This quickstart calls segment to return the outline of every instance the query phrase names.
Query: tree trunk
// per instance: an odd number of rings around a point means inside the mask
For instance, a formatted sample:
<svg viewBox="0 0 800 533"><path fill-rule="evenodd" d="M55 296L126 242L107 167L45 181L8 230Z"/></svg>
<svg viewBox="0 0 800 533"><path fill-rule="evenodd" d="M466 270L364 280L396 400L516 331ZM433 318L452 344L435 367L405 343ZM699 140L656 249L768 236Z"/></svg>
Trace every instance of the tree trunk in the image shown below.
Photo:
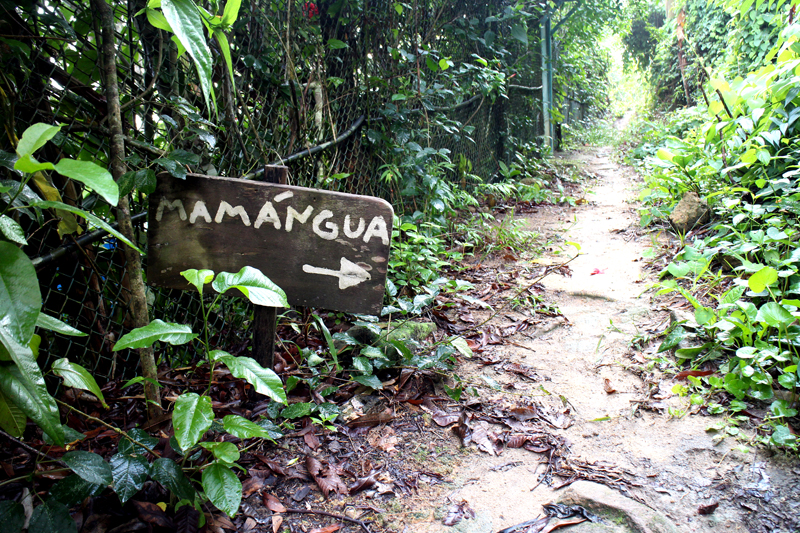
<svg viewBox="0 0 800 533"><path fill-rule="evenodd" d="M101 66L108 109L108 122L111 133L110 150L110 171L117 182L125 172L124 154L125 150L117 78L113 12L105 0L92 0L95 11L99 17L102 31ZM149 324L149 319L142 270L141 257L137 251L121 243L125 256L131 293L130 306L135 328ZM149 418L153 418L163 413L158 387L153 384L157 381L157 371L152 348L138 349L143 376L153 381L143 383ZM117 208L117 219L121 233L131 241L136 242L130 215L129 199L127 195L120 198Z"/></svg>

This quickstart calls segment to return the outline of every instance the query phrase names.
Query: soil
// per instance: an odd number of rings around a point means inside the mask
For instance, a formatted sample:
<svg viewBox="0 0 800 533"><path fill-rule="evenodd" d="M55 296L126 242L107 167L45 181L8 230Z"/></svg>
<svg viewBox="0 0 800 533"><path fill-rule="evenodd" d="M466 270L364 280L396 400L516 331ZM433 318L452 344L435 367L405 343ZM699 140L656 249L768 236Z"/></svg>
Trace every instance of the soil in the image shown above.
<svg viewBox="0 0 800 533"><path fill-rule="evenodd" d="M501 345L487 345L480 358L464 359L455 372L481 401L532 406L570 420L548 430L567 441L571 460L591 467L582 478L604 482L603 469L613 469L625 483L613 483L628 496L664 514L682 532L787 532L800 530L798 491L800 468L796 460L776 451L747 445L706 429L722 420L688 404L687 398L673 394L674 376L663 374L656 350L676 302L656 299L652 287L656 277L642 254L649 247L663 248L665 236L653 236L640 229L634 203L639 185L634 171L613 161L609 149L602 148L561 155L561 164L575 165L596 178L584 184L587 202L574 206L544 206L531 213L515 215L530 230L555 243L546 255L481 264L476 270L493 271L498 280L516 281L495 300L507 299L538 278L546 267L563 264L576 250L566 242L580 243L580 256L543 278L536 288L550 307L556 306L562 316L543 318L525 307L505 308L485 326L489 329L533 316L535 327L506 337ZM436 446L417 443L446 474L444 483L434 483L401 500L403 510L385 515L394 530L411 532L496 531L537 518L544 504L558 500L559 487L575 479L548 476L545 457L522 449L505 449L496 454L479 452L474 445L463 449L455 434L445 432ZM503 365L484 363L490 351L492 360L526 365L536 371L533 381L502 369ZM442 522L455 503L472 510L475 516L448 528ZM492 313L475 307L470 311L478 324Z"/></svg>

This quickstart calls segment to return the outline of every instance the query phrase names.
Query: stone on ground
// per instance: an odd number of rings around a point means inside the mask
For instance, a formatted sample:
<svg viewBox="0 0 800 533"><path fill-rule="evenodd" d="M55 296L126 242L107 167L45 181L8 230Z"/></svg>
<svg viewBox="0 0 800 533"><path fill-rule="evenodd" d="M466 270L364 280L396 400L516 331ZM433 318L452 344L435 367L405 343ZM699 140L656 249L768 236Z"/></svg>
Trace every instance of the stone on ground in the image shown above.
<svg viewBox="0 0 800 533"><path fill-rule="evenodd" d="M676 206L670 216L670 221L675 229L680 233L684 234L696 227L710 221L710 210L706 202L699 197L696 192L690 191L685 193L682 199Z"/></svg>
<svg viewBox="0 0 800 533"><path fill-rule="evenodd" d="M591 531L602 532L647 533L678 533L677 527L659 512L622 495L604 485L585 481L579 481L572 484L561 493L558 498L558 503L581 506L604 519L603 524L585 522L569 529L577 533L587 533Z"/></svg>

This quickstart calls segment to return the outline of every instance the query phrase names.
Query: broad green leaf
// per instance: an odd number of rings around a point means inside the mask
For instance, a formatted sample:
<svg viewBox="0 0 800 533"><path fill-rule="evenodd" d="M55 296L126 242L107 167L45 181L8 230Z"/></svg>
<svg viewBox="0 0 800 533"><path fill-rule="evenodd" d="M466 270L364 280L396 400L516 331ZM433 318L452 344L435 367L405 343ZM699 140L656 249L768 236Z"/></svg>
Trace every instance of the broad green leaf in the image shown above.
<svg viewBox="0 0 800 533"><path fill-rule="evenodd" d="M228 70L232 86L235 87L236 82L235 79L232 64L232 59L228 40L224 32L218 29L213 32L213 34L218 43Z"/></svg>
<svg viewBox="0 0 800 533"><path fill-rule="evenodd" d="M144 252L130 241L123 235L106 222L96 216L81 209L58 201L34 201L30 205L44 209L52 208L69 212L82 217L89 221L93 225L103 229L140 253L144 255Z"/></svg>
<svg viewBox="0 0 800 533"><path fill-rule="evenodd" d="M219 273L211 285L220 295L233 288L239 289L253 304L270 307L289 307L285 292L256 268L245 266L236 274L225 272Z"/></svg>
<svg viewBox="0 0 800 533"><path fill-rule="evenodd" d="M18 438L22 437L24 431L26 426L27 418L25 414L0 391L0 427L5 431L14 437Z"/></svg>
<svg viewBox="0 0 800 533"><path fill-rule="evenodd" d="M227 0L223 12L221 19L222 24L229 27L237 20L240 7L241 3L241 0Z"/></svg>
<svg viewBox="0 0 800 533"><path fill-rule="evenodd" d="M31 155L34 153L56 135L60 130L62 126L54 126L41 123L36 123L27 128L24 133L17 146L16 151L19 156Z"/></svg>
<svg viewBox="0 0 800 533"><path fill-rule="evenodd" d="M56 332L68 336L84 337L88 335L56 318L40 312L37 318L36 326L47 330Z"/></svg>
<svg viewBox="0 0 800 533"><path fill-rule="evenodd" d="M245 357L236 357L221 351L212 351L210 355L212 359L225 364L233 376L245 380L253 386L258 393L269 397L275 401L283 404L287 404L286 394L279 376L272 369L266 369L251 358Z"/></svg>
<svg viewBox="0 0 800 533"><path fill-rule="evenodd" d="M25 520L25 511L22 505L12 500L0 500L0 524L3 524L3 529L8 533L16 533L22 530Z"/></svg>
<svg viewBox="0 0 800 533"><path fill-rule="evenodd" d="M31 517L28 533L76 533L77 529L76 525L69 512L69 510L65 505L54 499L49 499L43 504L35 508Z"/></svg>
<svg viewBox="0 0 800 533"><path fill-rule="evenodd" d="M119 189L111 174L105 169L93 162L87 161L82 161L65 158L59 161L55 166L55 170L59 173L67 177L85 184L100 195L113 206L118 205L119 195Z"/></svg>
<svg viewBox="0 0 800 533"><path fill-rule="evenodd" d="M528 45L528 41L527 28L524 23L513 25L511 30L511 34L513 38L521 42L526 46Z"/></svg>
<svg viewBox="0 0 800 533"><path fill-rule="evenodd" d="M752 274L748 280L748 287L753 291L757 293L761 293L769 286L775 283L778 279L778 271L770 267L765 267Z"/></svg>
<svg viewBox="0 0 800 533"><path fill-rule="evenodd" d="M780 417L791 418L796 416L798 412L797 409L792 408L790 404L785 400L781 400L779 399L772 402L770 409L775 416Z"/></svg>
<svg viewBox="0 0 800 533"><path fill-rule="evenodd" d="M230 442L201 442L199 445L212 453L215 458L226 463L232 464L239 460L240 454L236 445Z"/></svg>
<svg viewBox="0 0 800 533"><path fill-rule="evenodd" d="M196 288L201 296L203 293L203 289L204 285L210 283L214 276L214 270L204 270L190 269L179 273Z"/></svg>
<svg viewBox="0 0 800 533"><path fill-rule="evenodd" d="M658 349L656 353L661 353L669 350L677 346L688 334L683 327L679 326L669 332L665 337Z"/></svg>
<svg viewBox="0 0 800 533"><path fill-rule="evenodd" d="M150 476L172 493L180 500L187 500L194 501L195 495L195 490L179 465L171 459L165 458L158 458L152 464L150 468Z"/></svg>
<svg viewBox="0 0 800 533"><path fill-rule="evenodd" d="M66 358L62 358L53 362L51 369L57 375L63 378L65 385L76 388L88 391L95 395L106 409L110 408L105 401L104 397L94 377L82 366L71 362Z"/></svg>
<svg viewBox="0 0 800 533"><path fill-rule="evenodd" d="M36 271L32 263L25 253L14 244L0 241L0 340L6 336L12 337L18 344L27 345L33 334L37 318L39 314L42 302ZM7 351L12 352L11 347L6 345Z"/></svg>
<svg viewBox="0 0 800 533"><path fill-rule="evenodd" d="M266 431L270 439L274 441L283 437L283 433L280 427L270 420L265 418L258 421L257 423L260 427Z"/></svg>
<svg viewBox="0 0 800 533"><path fill-rule="evenodd" d="M72 428L65 424L61 425L64 435L65 441L67 444L80 442L86 439L86 435ZM44 434L43 437L45 444L51 445L55 444L53 442L47 434Z"/></svg>
<svg viewBox="0 0 800 533"><path fill-rule="evenodd" d="M371 388L375 390L381 390L383 387L382 382L376 376L372 375L366 376L358 376L351 378L355 381L363 385Z"/></svg>
<svg viewBox="0 0 800 533"><path fill-rule="evenodd" d="M76 474L70 474L70 475L56 482L50 490L50 497L55 499L68 507L71 507L81 502L88 497L98 495L107 488L104 486L88 482Z"/></svg>
<svg viewBox="0 0 800 533"><path fill-rule="evenodd" d="M659 148L656 154L657 158L665 161L669 161L672 162L674 158L674 154L663 148Z"/></svg>
<svg viewBox="0 0 800 533"><path fill-rule="evenodd" d="M10 241L22 245L27 245L24 232L21 226L12 218L6 215L0 215L0 234Z"/></svg>
<svg viewBox="0 0 800 533"><path fill-rule="evenodd" d="M46 170L54 170L54 164L47 162L39 162L32 156L27 154L20 157L14 164L14 169L29 174L34 174Z"/></svg>
<svg viewBox="0 0 800 533"><path fill-rule="evenodd" d="M213 421L214 415L210 398L206 396L201 396L195 393L184 393L176 399L173 415L173 423L175 431L175 437L182 450L187 451L195 446L205 432L210 428Z"/></svg>
<svg viewBox="0 0 800 533"><path fill-rule="evenodd" d="M133 330L118 340L112 351L117 351L128 348L135 349L148 347L157 341L166 342L173 345L177 345L184 344L196 338L197 334L193 333L188 325L164 322L158 318L146 326L139 328Z"/></svg>
<svg viewBox="0 0 800 533"><path fill-rule="evenodd" d="M452 61L443 58L439 60L438 64L440 69L444 71L445 70L446 70L453 65Z"/></svg>
<svg viewBox="0 0 800 533"><path fill-rule="evenodd" d="M452 337L449 342L457 350L465 357L470 358L474 355L472 350L464 337Z"/></svg>
<svg viewBox="0 0 800 533"><path fill-rule="evenodd" d="M241 439L257 437L264 438L272 440L272 437L259 425L239 415L226 415L223 419L223 426L226 432Z"/></svg>
<svg viewBox="0 0 800 533"><path fill-rule="evenodd" d="M373 374L373 367L368 358L364 357L353 357L353 366L356 371L365 374Z"/></svg>
<svg viewBox="0 0 800 533"><path fill-rule="evenodd" d="M210 51L206 43L201 16L193 0L162 0L162 11L167 21L178 39L188 52L194 61L198 74L203 94L209 110L214 109L215 105L211 97L213 90L211 83L213 62Z"/></svg>
<svg viewBox="0 0 800 533"><path fill-rule="evenodd" d="M698 325L703 326L713 324L714 319L715 315L714 311L709 308L703 307L695 310L695 319Z"/></svg>
<svg viewBox="0 0 800 533"><path fill-rule="evenodd" d="M159 444L159 439L153 437L143 430L139 428L134 428L126 432L130 438L124 437L121 438L118 445L118 451L120 454L131 455L133 454L142 455L149 452L140 445L135 443L130 439L133 439L145 446L149 447L151 449L155 448Z"/></svg>
<svg viewBox="0 0 800 533"><path fill-rule="evenodd" d="M310 415L312 408L314 404L307 402L298 402L290 405L281 411L281 416L288 419L295 419Z"/></svg>
<svg viewBox="0 0 800 533"><path fill-rule="evenodd" d="M111 467L99 454L79 450L66 453L62 457L62 461L78 475L88 482L105 486L111 485L113 481Z"/></svg>
<svg viewBox="0 0 800 533"><path fill-rule="evenodd" d="M792 323L796 318L787 310L782 306L776 302L768 302L759 309L756 319L757 321L765 323L772 327L785 327Z"/></svg>
<svg viewBox="0 0 800 533"><path fill-rule="evenodd" d="M231 468L223 464L215 463L203 470L201 482L206 495L213 504L219 509L231 517L234 517L240 506L242 495L242 486L240 481Z"/></svg>
<svg viewBox="0 0 800 533"><path fill-rule="evenodd" d="M347 43L344 42L340 40L331 38L333 39L329 39L327 44L329 49L334 50L339 49L343 49L348 47Z"/></svg>
<svg viewBox="0 0 800 533"><path fill-rule="evenodd" d="M120 500L123 505L142 488L149 474L150 466L147 460L143 457L139 455L133 455L117 454L111 457L110 462L112 473L114 489Z"/></svg>
<svg viewBox="0 0 800 533"><path fill-rule="evenodd" d="M162 13L149 7L145 9L147 18L151 25L157 28L173 33L172 29L170 25L167 20Z"/></svg>
<svg viewBox="0 0 800 533"><path fill-rule="evenodd" d="M5 346L12 348L8 350L16 365L8 366L0 366L0 391L46 433L54 443L60 446L64 445L64 432L59 419L59 412L54 399L49 394L40 369L29 346L18 345L11 336L6 336L2 339ZM4 330L0 327L0 338Z"/></svg>
<svg viewBox="0 0 800 533"><path fill-rule="evenodd" d="M797 437L787 425L777 425L774 430L771 436L771 440L775 445L782 446L794 444L797 440Z"/></svg>

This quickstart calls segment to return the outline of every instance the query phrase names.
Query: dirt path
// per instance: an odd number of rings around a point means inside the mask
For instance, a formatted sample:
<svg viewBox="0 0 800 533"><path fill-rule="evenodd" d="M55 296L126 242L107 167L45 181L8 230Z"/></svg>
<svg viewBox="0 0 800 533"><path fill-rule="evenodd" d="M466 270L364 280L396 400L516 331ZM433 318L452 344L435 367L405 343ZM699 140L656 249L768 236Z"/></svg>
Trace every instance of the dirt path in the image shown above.
<svg viewBox="0 0 800 533"><path fill-rule="evenodd" d="M540 378L528 381L497 366L468 361L458 372L476 385L481 401L536 406L540 411L558 415L552 433L567 439L572 459L596 467L605 462L627 473L629 495L662 512L682 532L796 531L798 467L788 460L761 452L741 453L732 437L718 442L706 429L721 418L691 414L678 418L672 415L688 409L687 401L670 393L675 381L660 374L657 363L650 363L658 343L647 339L667 326L670 310L652 301L648 288L654 277L643 269L642 253L652 240L639 230L634 206L629 201L636 196L632 173L612 161L609 150L603 149L568 155L564 159L599 177L589 188L588 203L571 208L546 208L524 217L530 230L581 244L581 256L570 264L571 276L551 274L543 279L545 301L556 305L564 316L537 322L536 327L509 337L502 346L492 347L495 359L532 367ZM539 463L543 456L520 449L507 449L498 455L478 452L473 445L469 453L451 458L455 465L448 482L408 504L420 512L404 523L409 532L461 531L494 532L532 519L541 513L541 505L558 499L559 492L554 490L566 480L554 477L549 487L542 479L547 467ZM543 264L563 263L564 256L552 256L514 265L497 264L498 280L508 271L515 280L513 291L534 279ZM476 516L451 528L441 524L450 505L465 500ZM498 326L527 316L524 307L501 312L491 323ZM720 504L712 514L699 515L699 507Z"/></svg>

